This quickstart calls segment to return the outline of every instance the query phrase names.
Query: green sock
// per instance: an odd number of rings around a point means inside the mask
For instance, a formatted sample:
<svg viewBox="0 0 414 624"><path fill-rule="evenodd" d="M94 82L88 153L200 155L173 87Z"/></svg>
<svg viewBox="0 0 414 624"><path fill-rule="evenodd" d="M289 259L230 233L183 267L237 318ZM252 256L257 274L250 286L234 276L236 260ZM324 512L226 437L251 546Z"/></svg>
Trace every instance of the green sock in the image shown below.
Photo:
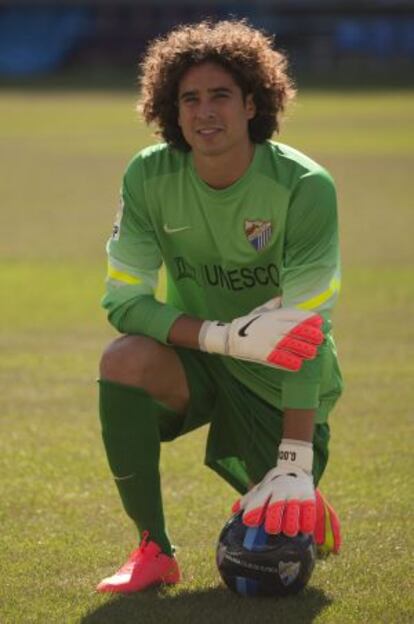
<svg viewBox="0 0 414 624"><path fill-rule="evenodd" d="M166 530L163 511L159 469L160 451L160 438L157 413L160 407L143 389L102 380L100 380L100 417L102 428L102 435L109 464L125 510L136 525L141 536L144 531L149 531L149 540L155 541L167 555L171 555L172 549Z"/></svg>

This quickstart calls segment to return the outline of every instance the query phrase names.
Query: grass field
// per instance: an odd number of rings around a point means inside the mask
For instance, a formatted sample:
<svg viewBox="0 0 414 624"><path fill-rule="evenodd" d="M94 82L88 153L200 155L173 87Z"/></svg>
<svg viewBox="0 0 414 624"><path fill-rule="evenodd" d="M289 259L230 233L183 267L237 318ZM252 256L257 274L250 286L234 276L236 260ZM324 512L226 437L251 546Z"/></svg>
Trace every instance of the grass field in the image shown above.
<svg viewBox="0 0 414 624"><path fill-rule="evenodd" d="M344 542L342 556L319 563L307 589L299 596L281 601L240 599L221 586L214 564L215 541L235 494L202 464L205 429L163 448L162 467L166 513L185 579L177 588L150 591L139 596L110 598L94 593L95 583L121 563L134 544L134 531L122 511L105 460L96 413L96 369L100 351L113 334L99 308L105 270L104 247L115 211L121 174L132 153L154 139L135 119L133 93L3 91L0 100L1 283L0 420L0 620L1 624L40 624L219 623L406 623L414 621L413 519L414 289L414 205L411 189L414 166L414 92L332 93L304 92L285 126L280 140L300 148L327 166L337 180L340 201L344 276L343 295L336 316L336 335L348 389L332 417L332 455L322 486L337 508L343 523Z"/></svg>

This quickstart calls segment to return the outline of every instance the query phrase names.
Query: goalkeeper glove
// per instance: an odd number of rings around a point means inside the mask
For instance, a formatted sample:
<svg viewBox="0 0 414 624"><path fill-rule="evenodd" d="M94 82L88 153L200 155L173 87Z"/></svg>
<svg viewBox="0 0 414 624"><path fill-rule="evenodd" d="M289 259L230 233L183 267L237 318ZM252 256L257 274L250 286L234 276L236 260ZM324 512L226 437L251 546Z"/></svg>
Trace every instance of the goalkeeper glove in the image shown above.
<svg viewBox="0 0 414 624"><path fill-rule="evenodd" d="M339 518L335 510L322 494L319 489L315 489L316 499L316 522L314 534L318 556L323 557L327 556L331 553L338 554L340 550L342 541L341 536L341 528Z"/></svg>
<svg viewBox="0 0 414 624"><path fill-rule="evenodd" d="M315 493L312 473L313 451L312 444L295 440L283 439L279 447L277 465L266 474L262 481L249 491L233 505L232 512L237 513L243 509L243 523L250 527L258 526L264 522L265 532L273 534L283 533L293 538L298 532L306 533L314 533L316 518L316 510Z"/></svg>
<svg viewBox="0 0 414 624"><path fill-rule="evenodd" d="M199 334L199 344L201 350L259 363L290 371L298 371L301 367L304 360L316 358L318 346L323 342L324 337L320 328L323 322L322 317L312 312L306 312L292 308L280 308L280 298L276 298L255 309L250 314L235 319L229 323L224 323L217 321L204 321Z"/></svg>

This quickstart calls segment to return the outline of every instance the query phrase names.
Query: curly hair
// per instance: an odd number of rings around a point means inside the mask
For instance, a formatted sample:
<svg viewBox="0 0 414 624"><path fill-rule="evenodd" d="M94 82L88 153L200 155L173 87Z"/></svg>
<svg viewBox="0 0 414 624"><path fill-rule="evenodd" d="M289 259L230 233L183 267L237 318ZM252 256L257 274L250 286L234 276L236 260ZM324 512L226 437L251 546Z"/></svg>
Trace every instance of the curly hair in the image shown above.
<svg viewBox="0 0 414 624"><path fill-rule="evenodd" d="M287 105L295 97L295 89L292 81L287 72L287 60L284 54L273 49L273 38L264 34L251 26L244 20L227 20L213 23L208 19L197 24L180 26L165 36L154 40L149 46L141 65L141 101L139 107L147 124L154 122L158 128L157 133L171 146L184 151L190 150L178 124L178 91L180 80L190 67L207 62L214 62L228 71L240 88L245 99L247 94L252 94L256 108L256 116L249 121L249 135L252 142L261 143L279 131L280 119Z"/></svg>

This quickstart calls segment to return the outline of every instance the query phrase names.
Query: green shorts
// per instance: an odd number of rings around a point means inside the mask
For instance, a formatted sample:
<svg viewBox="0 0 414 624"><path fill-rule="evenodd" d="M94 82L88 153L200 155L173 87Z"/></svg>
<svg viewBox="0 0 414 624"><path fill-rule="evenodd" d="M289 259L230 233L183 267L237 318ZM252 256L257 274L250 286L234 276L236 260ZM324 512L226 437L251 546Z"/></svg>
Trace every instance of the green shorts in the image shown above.
<svg viewBox="0 0 414 624"><path fill-rule="evenodd" d="M241 494L246 492L251 482L257 483L276 463L277 448L281 440L283 420L282 412L266 402L242 384L230 374L219 356L188 349L174 348L185 370L190 393L190 404L186 415L176 414L160 408L159 413L160 435L162 441L170 441L208 423L209 427L204 463L215 471ZM315 425L313 444L314 448L314 457L313 470L315 483L319 482L328 460L329 425L324 423Z"/></svg>

